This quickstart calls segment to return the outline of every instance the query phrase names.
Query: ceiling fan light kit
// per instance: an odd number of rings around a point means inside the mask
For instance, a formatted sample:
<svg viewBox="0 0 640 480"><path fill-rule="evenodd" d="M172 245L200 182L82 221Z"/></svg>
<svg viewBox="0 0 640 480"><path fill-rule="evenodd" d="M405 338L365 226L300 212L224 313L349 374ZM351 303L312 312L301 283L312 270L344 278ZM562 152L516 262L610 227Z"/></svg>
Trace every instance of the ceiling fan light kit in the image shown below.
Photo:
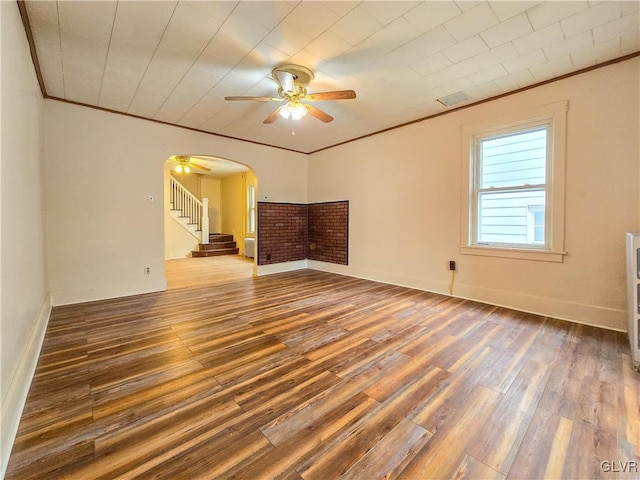
<svg viewBox="0 0 640 480"><path fill-rule="evenodd" d="M175 155L171 160L176 163L174 170L178 173L190 173L192 169L197 170L203 172L210 172L212 169L205 167L193 162L190 156L184 155Z"/></svg>
<svg viewBox="0 0 640 480"><path fill-rule="evenodd" d="M288 102L286 105L279 109L279 115L286 119L299 120L306 115L308 111L304 104L297 102Z"/></svg>
<svg viewBox="0 0 640 480"><path fill-rule="evenodd" d="M352 90L333 91L308 94L307 87L314 78L313 72L309 69L298 65L287 64L276 67L272 72L272 78L278 85L278 97L252 96L242 96L224 97L228 101L278 101L286 103L280 106L262 122L268 124L275 122L279 116L286 119L299 120L309 113L314 117L325 123L331 122L334 118L318 108L308 103L302 103L302 101L309 102L331 100L343 100L356 98L356 93Z"/></svg>

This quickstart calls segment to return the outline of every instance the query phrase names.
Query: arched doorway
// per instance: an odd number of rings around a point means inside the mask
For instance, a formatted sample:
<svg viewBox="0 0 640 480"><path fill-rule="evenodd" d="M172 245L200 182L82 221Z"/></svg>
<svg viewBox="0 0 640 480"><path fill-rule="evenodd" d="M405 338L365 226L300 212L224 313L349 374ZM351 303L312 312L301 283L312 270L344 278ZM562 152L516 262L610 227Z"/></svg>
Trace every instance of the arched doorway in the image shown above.
<svg viewBox="0 0 640 480"><path fill-rule="evenodd" d="M226 283L255 275L256 270L255 259L257 231L256 203L257 195L257 179L252 169L240 163L214 156L194 154L178 154L166 160L164 170L164 211L165 275L169 289L216 283Z"/></svg>

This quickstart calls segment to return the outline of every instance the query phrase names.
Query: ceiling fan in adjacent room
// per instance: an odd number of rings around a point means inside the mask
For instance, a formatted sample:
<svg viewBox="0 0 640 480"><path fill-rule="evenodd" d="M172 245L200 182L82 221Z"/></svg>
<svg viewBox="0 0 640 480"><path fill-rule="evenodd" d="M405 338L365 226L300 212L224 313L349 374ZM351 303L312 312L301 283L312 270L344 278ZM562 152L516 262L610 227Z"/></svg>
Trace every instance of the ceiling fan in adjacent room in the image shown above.
<svg viewBox="0 0 640 480"><path fill-rule="evenodd" d="M299 120L308 113L325 123L331 122L334 118L310 103L302 103L302 101L309 102L332 100L343 100L356 98L356 93L352 90L333 91L308 94L307 87L314 77L313 72L305 67L290 64L286 64L275 68L272 73L273 80L278 84L277 97L255 96L234 96L224 97L229 101L274 101L285 102L270 114L262 123L268 124L273 123L280 117L295 120Z"/></svg>
<svg viewBox="0 0 640 480"><path fill-rule="evenodd" d="M187 155L175 155L169 159L175 164L174 170L179 173L189 173L193 170L198 173L210 172L212 170L193 162L191 157Z"/></svg>

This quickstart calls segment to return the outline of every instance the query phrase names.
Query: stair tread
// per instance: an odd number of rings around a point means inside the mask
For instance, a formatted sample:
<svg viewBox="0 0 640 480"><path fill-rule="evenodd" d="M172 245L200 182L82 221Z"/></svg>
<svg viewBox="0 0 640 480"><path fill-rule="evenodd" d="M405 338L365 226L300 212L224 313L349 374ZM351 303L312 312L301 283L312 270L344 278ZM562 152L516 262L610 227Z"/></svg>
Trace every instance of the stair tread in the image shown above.
<svg viewBox="0 0 640 480"><path fill-rule="evenodd" d="M199 250L203 250L205 249L210 250L215 249L232 248L236 248L237 246L236 242L234 241L229 241L225 242L210 242L206 244L199 243Z"/></svg>
<svg viewBox="0 0 640 480"><path fill-rule="evenodd" d="M192 251L192 256L195 257L219 256L226 255L239 254L239 248L234 248L219 249L209 250L202 250Z"/></svg>

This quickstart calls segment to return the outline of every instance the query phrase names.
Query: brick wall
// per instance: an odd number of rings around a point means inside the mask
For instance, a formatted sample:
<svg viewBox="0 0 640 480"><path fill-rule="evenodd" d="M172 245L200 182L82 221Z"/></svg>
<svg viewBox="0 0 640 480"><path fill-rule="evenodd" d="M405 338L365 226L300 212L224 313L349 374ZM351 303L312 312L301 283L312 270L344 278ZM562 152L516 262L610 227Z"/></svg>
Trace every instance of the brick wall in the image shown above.
<svg viewBox="0 0 640 480"><path fill-rule="evenodd" d="M348 215L349 207L348 200L307 205L263 202L258 202L258 266L298 260L309 259L344 265L348 264Z"/></svg>
<svg viewBox="0 0 640 480"><path fill-rule="evenodd" d="M307 205L263 202L258 202L258 265L264 265L306 259L308 243L307 239L308 223Z"/></svg>
<svg viewBox="0 0 640 480"><path fill-rule="evenodd" d="M308 240L309 244L308 259L344 265L348 265L348 222L349 206L348 201L337 201L339 202L318 203L308 205Z"/></svg>

